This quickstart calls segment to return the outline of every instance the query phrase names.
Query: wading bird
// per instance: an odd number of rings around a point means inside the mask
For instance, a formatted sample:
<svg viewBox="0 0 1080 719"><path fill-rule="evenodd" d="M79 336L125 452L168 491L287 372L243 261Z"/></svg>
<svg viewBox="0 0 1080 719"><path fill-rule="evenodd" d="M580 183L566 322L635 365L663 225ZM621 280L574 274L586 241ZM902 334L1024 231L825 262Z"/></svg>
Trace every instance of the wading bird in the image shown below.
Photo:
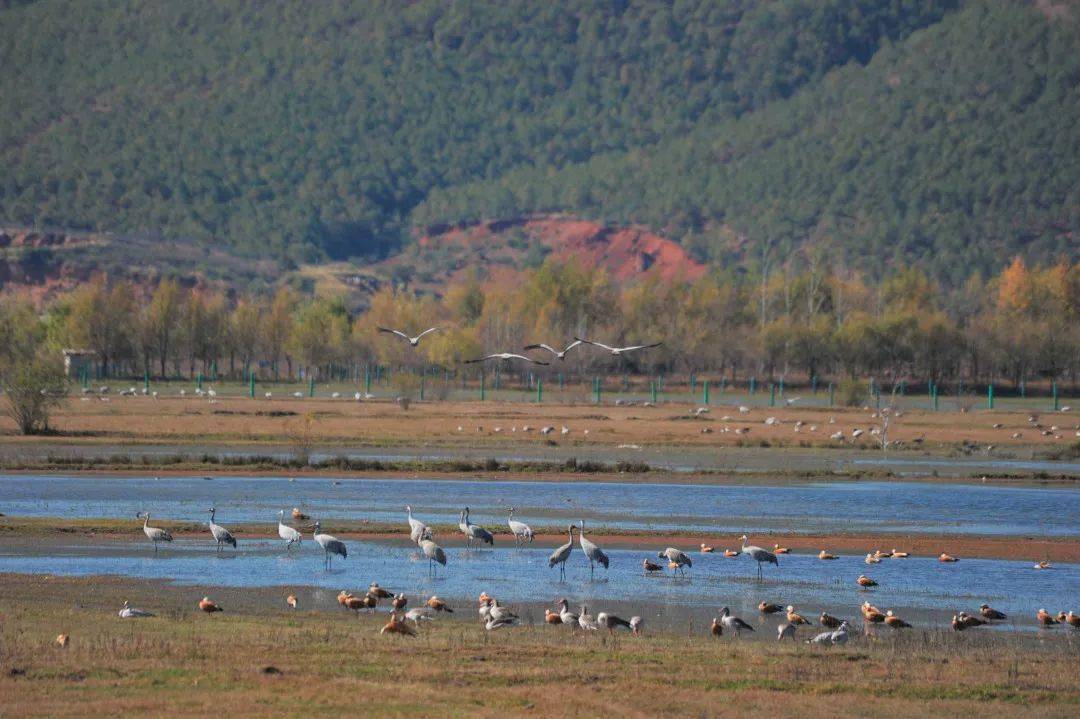
<svg viewBox="0 0 1080 719"><path fill-rule="evenodd" d="M320 545L324 550L324 565L328 570L332 565L332 555L341 555L342 559L347 558L347 550L345 544L341 541L330 535L321 533L321 523L317 520L314 525L313 536L314 541Z"/></svg>
<svg viewBox="0 0 1080 719"><path fill-rule="evenodd" d="M826 613L822 612L820 615L819 620L822 626L833 629L839 628L844 621Z"/></svg>
<svg viewBox="0 0 1080 719"><path fill-rule="evenodd" d="M657 572L662 571L663 567L658 564L653 562L647 558L643 559L643 575L651 574Z"/></svg>
<svg viewBox="0 0 1080 719"><path fill-rule="evenodd" d="M173 540L171 533L164 529L149 526L148 523L151 516L149 512L143 512L136 515L137 518L144 518L144 523L143 530L146 535L153 543L155 554L157 551L159 542L172 542Z"/></svg>
<svg viewBox="0 0 1080 719"><path fill-rule="evenodd" d="M720 616L720 621L723 626L734 634L737 638L743 630L753 632L754 628L740 618L733 616L730 612L729 608L725 606L721 609Z"/></svg>
<svg viewBox="0 0 1080 719"><path fill-rule="evenodd" d="M286 549L288 553L293 544L300 545L302 538L301 533L293 527L288 526L283 523L284 514L284 510L279 510L278 533L280 538L286 542Z"/></svg>
<svg viewBox="0 0 1080 719"><path fill-rule="evenodd" d="M217 550L220 552L224 544L230 544L235 550L237 543L235 537L225 528L215 523L216 508L212 507L208 511L210 515L209 526L210 531L217 544Z"/></svg>
<svg viewBox="0 0 1080 719"><path fill-rule="evenodd" d="M395 597L394 593L384 589L376 582L371 582L369 586L368 592L377 598L382 599L391 599Z"/></svg>
<svg viewBox="0 0 1080 719"><path fill-rule="evenodd" d="M560 580L565 580L565 570L566 562L572 551L573 543L573 534L574 526L569 524L568 531L569 541L555 549L549 557L549 568L552 568L558 564L560 573Z"/></svg>
<svg viewBox="0 0 1080 719"><path fill-rule="evenodd" d="M1007 619L1007 615L995 609L984 603L980 605L980 613L983 618L989 620L1003 620Z"/></svg>
<svg viewBox="0 0 1080 719"><path fill-rule="evenodd" d="M470 508L466 506L460 515L459 527L466 537L466 547L471 548L473 541L478 541L482 544L493 545L493 536L489 531L478 525L472 524L470 520Z"/></svg>
<svg viewBox="0 0 1080 719"><path fill-rule="evenodd" d="M503 360L519 359L532 364L544 366L548 366L550 363L534 359L523 355L506 352L489 354L475 359L465 360L462 362L466 364L473 363L479 363L494 359Z"/></svg>
<svg viewBox="0 0 1080 719"><path fill-rule="evenodd" d="M437 575L436 563L446 566L447 560L445 553L432 539L422 539L418 544L422 553L429 562L429 574L433 575Z"/></svg>
<svg viewBox="0 0 1080 719"><path fill-rule="evenodd" d="M584 521L579 519L579 543L582 550L590 562L590 577L594 577L595 564L599 563L607 570L609 566L609 559L605 553L595 544L586 538L584 534Z"/></svg>
<svg viewBox="0 0 1080 719"><path fill-rule="evenodd" d="M774 548L773 553L777 555L786 554L790 554L790 549L786 547L782 547L778 544L774 544Z"/></svg>
<svg viewBox="0 0 1080 719"><path fill-rule="evenodd" d="M670 565L674 565L674 570L685 573L684 567L692 567L692 560L687 554L675 548L670 547L658 553L658 558L665 558L669 560Z"/></svg>
<svg viewBox="0 0 1080 719"><path fill-rule="evenodd" d="M797 624L790 622L778 626L778 635L777 640L782 641L786 638L790 638L794 643L796 640L796 635Z"/></svg>
<svg viewBox="0 0 1080 719"><path fill-rule="evenodd" d="M953 563L959 561L957 558L953 556L946 553L942 553L938 558L939 562L946 563Z"/></svg>
<svg viewBox="0 0 1080 719"><path fill-rule="evenodd" d="M1037 621L1043 626L1050 626L1058 624L1060 622L1047 612L1044 608L1040 608L1037 613Z"/></svg>
<svg viewBox="0 0 1080 719"><path fill-rule="evenodd" d="M574 340L561 351L559 351L552 347L543 343L531 344L524 347L523 350L526 351L537 349L542 349L547 351L560 361L564 361L568 352L583 343L579 340Z"/></svg>
<svg viewBox="0 0 1080 719"><path fill-rule="evenodd" d="M762 579L762 563L770 563L778 566L778 561L775 554L757 546L747 544L748 538L744 533L741 538L742 543L741 552L748 555L752 559L757 562L758 578Z"/></svg>
<svg viewBox="0 0 1080 719"><path fill-rule="evenodd" d="M119 613L119 618L137 618L152 617L156 615L148 611L130 606L129 602L126 599Z"/></svg>
<svg viewBox="0 0 1080 719"><path fill-rule="evenodd" d="M563 624L573 628L578 626L578 615L569 611L568 602L565 598L561 598L557 603L560 611L559 613Z"/></svg>
<svg viewBox="0 0 1080 719"><path fill-rule="evenodd" d="M861 610L865 622L872 624L884 622L886 615L867 601L862 605Z"/></svg>
<svg viewBox="0 0 1080 719"><path fill-rule="evenodd" d="M381 327L377 327L378 332L393 334L405 340L413 347L417 347L421 339L426 335L440 330L442 328L436 327L432 327L422 332L418 336L412 337L399 330Z"/></svg>
<svg viewBox="0 0 1080 719"><path fill-rule="evenodd" d="M838 556L833 554L829 553L823 549L819 553L818 558L821 560L826 560L826 561L838 559Z"/></svg>
<svg viewBox="0 0 1080 719"><path fill-rule="evenodd" d="M453 609L437 596L433 595L425 603L427 607L436 612L442 612L453 613Z"/></svg>
<svg viewBox="0 0 1080 719"><path fill-rule="evenodd" d="M412 513L411 506L406 505L407 517L410 527L410 538L415 543L419 543L421 539L431 539L431 531L428 526L421 521L413 518Z"/></svg>
<svg viewBox="0 0 1080 719"><path fill-rule="evenodd" d="M515 538L515 543L520 545L522 543L532 543L534 536L533 530L526 524L514 518L515 507L510 507L507 523L511 531Z"/></svg>
<svg viewBox="0 0 1080 719"><path fill-rule="evenodd" d="M892 610L887 610L884 622L890 627L894 629L911 628L911 624L901 619L895 615Z"/></svg>
<svg viewBox="0 0 1080 719"><path fill-rule="evenodd" d="M627 353L640 350L662 346L663 342L659 342L648 344L619 347L610 346L605 344L576 337L574 337L574 341L599 347L607 351L613 356L621 356Z"/></svg>
<svg viewBox="0 0 1080 719"><path fill-rule="evenodd" d="M614 634L615 629L619 627L624 627L628 630L633 631L633 628L630 622L612 614L602 612L597 615L596 621L599 626L608 629L609 634Z"/></svg>
<svg viewBox="0 0 1080 719"><path fill-rule="evenodd" d="M786 609L786 616L789 623L796 625L804 624L807 625L813 624L795 611L793 605L788 605Z"/></svg>
<svg viewBox="0 0 1080 719"><path fill-rule="evenodd" d="M862 587L867 588L878 586L878 583L865 575L860 575L857 580L858 585Z"/></svg>
<svg viewBox="0 0 1080 719"><path fill-rule="evenodd" d="M758 606L759 612L766 615L776 613L783 611L783 607L778 604L761 601Z"/></svg>
<svg viewBox="0 0 1080 719"><path fill-rule="evenodd" d="M706 543L700 543L700 551L703 553L714 553L714 548L705 544Z"/></svg>

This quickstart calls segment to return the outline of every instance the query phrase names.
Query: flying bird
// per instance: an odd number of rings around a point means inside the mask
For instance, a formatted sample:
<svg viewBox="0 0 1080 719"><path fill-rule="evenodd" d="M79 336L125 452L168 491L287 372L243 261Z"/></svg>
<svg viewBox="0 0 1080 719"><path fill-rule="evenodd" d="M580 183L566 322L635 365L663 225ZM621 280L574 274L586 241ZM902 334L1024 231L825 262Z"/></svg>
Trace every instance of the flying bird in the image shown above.
<svg viewBox="0 0 1080 719"><path fill-rule="evenodd" d="M576 337L574 337L575 342L579 342L599 347L608 351L613 356L621 356L627 353L640 350L662 346L663 342L659 342L648 344L619 347L610 346L605 344Z"/></svg>
<svg viewBox="0 0 1080 719"><path fill-rule="evenodd" d="M381 327L377 327L378 331L380 332L392 334L400 337L407 341L412 347L417 347L421 339L426 335L440 330L442 328L436 327L432 327L422 332L418 336L412 337L399 330Z"/></svg>
<svg viewBox="0 0 1080 719"><path fill-rule="evenodd" d="M576 339L560 351L544 343L531 344L524 347L523 350L527 351L535 349L542 349L547 351L560 361L564 361L568 352L583 343Z"/></svg>
<svg viewBox="0 0 1080 719"><path fill-rule="evenodd" d="M472 363L479 363L494 359L504 360L519 359L529 363L545 366L549 365L550 363L534 359L523 355L506 352L490 354L476 359L464 360L463 362L467 364Z"/></svg>

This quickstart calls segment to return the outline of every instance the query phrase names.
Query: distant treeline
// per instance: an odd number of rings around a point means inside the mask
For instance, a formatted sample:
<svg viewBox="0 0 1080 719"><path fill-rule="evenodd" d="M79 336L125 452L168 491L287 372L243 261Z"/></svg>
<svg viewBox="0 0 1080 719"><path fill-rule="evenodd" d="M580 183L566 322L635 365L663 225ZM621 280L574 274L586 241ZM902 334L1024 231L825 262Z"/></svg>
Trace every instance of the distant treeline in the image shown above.
<svg viewBox="0 0 1080 719"><path fill-rule="evenodd" d="M739 273L714 273L694 282L663 282L653 279L619 287L602 271L550 260L509 286L468 277L450 286L442 297L420 296L386 289L375 295L367 311L352 314L339 298L304 298L284 287L271 296L230 296L186 288L166 279L144 298L135 285L98 278L37 312L26 301L8 297L0 307L0 353L27 344L28 336L57 357L61 348L89 349L104 376L194 377L196 373L236 379L336 379L339 368L378 364L398 368L456 368L461 361L492 352L520 352L526 344L541 342L560 347L576 335L609 343L664 342L663 346L618 361L592 347L577 347L563 363L542 352L536 355L554 366L537 370L574 374L686 372L713 373L730 381L823 378L874 378L880 386L957 380L1011 382L1067 378L1075 384L1080 366L1080 264L1065 263L1029 268L1018 258L989 281L973 277L960 290L945 292L923 272L913 268L871 285L858 274L828 272L818 255L795 256L772 273L755 278ZM376 331L380 325L416 334L432 325L442 328L413 347L400 338Z"/></svg>

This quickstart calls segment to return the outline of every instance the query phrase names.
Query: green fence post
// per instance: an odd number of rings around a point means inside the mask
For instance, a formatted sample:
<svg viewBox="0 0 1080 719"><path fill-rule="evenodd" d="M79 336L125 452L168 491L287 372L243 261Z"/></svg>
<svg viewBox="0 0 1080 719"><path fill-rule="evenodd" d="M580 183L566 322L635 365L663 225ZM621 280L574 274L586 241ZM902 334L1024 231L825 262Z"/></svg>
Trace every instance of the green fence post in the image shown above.
<svg viewBox="0 0 1080 719"><path fill-rule="evenodd" d="M143 394L149 394L149 376L147 371L144 371L144 381Z"/></svg>
<svg viewBox="0 0 1080 719"><path fill-rule="evenodd" d="M782 376L779 383L779 393L781 397L784 395L784 379Z"/></svg>
<svg viewBox="0 0 1080 719"><path fill-rule="evenodd" d="M1055 379L1052 382L1053 409L1053 410L1058 412L1060 408L1059 403L1058 387Z"/></svg>
<svg viewBox="0 0 1080 719"><path fill-rule="evenodd" d="M309 378L309 391L308 393L309 397L314 397L315 389L315 382L313 374Z"/></svg>
<svg viewBox="0 0 1080 719"><path fill-rule="evenodd" d="M811 377L811 385L812 393L816 395L817 391L818 377L815 375Z"/></svg>
<svg viewBox="0 0 1080 719"><path fill-rule="evenodd" d="M197 389L202 389L203 375L200 371L197 375Z"/></svg>
<svg viewBox="0 0 1080 719"><path fill-rule="evenodd" d="M495 372L493 388L496 392L500 389L501 377L501 369L497 365Z"/></svg>
<svg viewBox="0 0 1080 719"><path fill-rule="evenodd" d="M255 398L255 380L254 373L249 371L249 398Z"/></svg>
<svg viewBox="0 0 1080 719"><path fill-rule="evenodd" d="M536 399L537 403L541 403L543 400L543 387L542 378L538 377L536 383Z"/></svg>
<svg viewBox="0 0 1080 719"><path fill-rule="evenodd" d="M1023 378L1020 380L1019 389L1021 398L1026 398L1026 384Z"/></svg>
<svg viewBox="0 0 1080 719"><path fill-rule="evenodd" d="M994 410L994 391L992 383L988 385L987 394L987 406L989 410Z"/></svg>
<svg viewBox="0 0 1080 719"><path fill-rule="evenodd" d="M650 383L651 393L651 400L653 404L657 403L658 384L658 380L655 380Z"/></svg>
<svg viewBox="0 0 1080 719"><path fill-rule="evenodd" d="M933 405L934 412L939 409L939 393L938 386L935 381L933 385L932 395Z"/></svg>
<svg viewBox="0 0 1080 719"><path fill-rule="evenodd" d="M564 376L562 372L561 371L558 375L559 387L560 391L564 389Z"/></svg>
<svg viewBox="0 0 1080 719"><path fill-rule="evenodd" d="M421 377L420 387L419 392L419 400L424 402L426 379L426 377Z"/></svg>
<svg viewBox="0 0 1080 719"><path fill-rule="evenodd" d="M693 371L690 374L690 390L692 394L696 392L696 375Z"/></svg>
<svg viewBox="0 0 1080 719"><path fill-rule="evenodd" d="M211 375L212 381L216 382L218 380L217 367L217 363L216 359L213 359L211 367Z"/></svg>
<svg viewBox="0 0 1080 719"><path fill-rule="evenodd" d="M365 369L365 393L370 395L371 391L371 384L372 380L371 371L368 365Z"/></svg>
<svg viewBox="0 0 1080 719"><path fill-rule="evenodd" d="M835 389L834 385L831 381L828 386L829 398L829 406L831 407L835 405Z"/></svg>
<svg viewBox="0 0 1080 719"><path fill-rule="evenodd" d="M599 377L594 378L594 382L595 404L601 404L601 381Z"/></svg>
<svg viewBox="0 0 1080 719"><path fill-rule="evenodd" d="M776 397L776 385L771 382L769 386L770 390L770 395L769 406L774 408Z"/></svg>
<svg viewBox="0 0 1080 719"><path fill-rule="evenodd" d="M750 381L749 390L749 394L752 395L755 393L756 387L756 377L751 377Z"/></svg>
<svg viewBox="0 0 1080 719"><path fill-rule="evenodd" d="M480 379L480 400L483 401L486 399L486 375L484 371L485 370L481 370Z"/></svg>
<svg viewBox="0 0 1080 719"><path fill-rule="evenodd" d="M702 385L703 383L703 405L708 406L710 402L709 379L704 379Z"/></svg>

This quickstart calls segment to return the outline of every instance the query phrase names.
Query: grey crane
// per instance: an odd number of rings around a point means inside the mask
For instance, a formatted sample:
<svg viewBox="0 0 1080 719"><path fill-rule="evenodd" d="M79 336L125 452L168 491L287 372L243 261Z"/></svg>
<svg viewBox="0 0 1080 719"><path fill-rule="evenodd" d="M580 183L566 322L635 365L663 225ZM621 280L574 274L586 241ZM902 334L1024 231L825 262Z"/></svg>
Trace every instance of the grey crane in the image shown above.
<svg viewBox="0 0 1080 719"><path fill-rule="evenodd" d="M156 616L151 612L130 606L129 602L125 599L123 606L119 612L119 616L122 618L135 618L151 617Z"/></svg>
<svg viewBox="0 0 1080 719"><path fill-rule="evenodd" d="M294 528L283 523L284 514L284 510L279 510L278 533L280 538L286 542L286 550L289 551L294 543L300 545L302 538L301 533Z"/></svg>
<svg viewBox="0 0 1080 719"><path fill-rule="evenodd" d="M601 627L608 629L609 634L613 634L616 628L623 627L634 633L634 627L630 622L612 614L601 612L596 617L597 624Z"/></svg>
<svg viewBox="0 0 1080 719"><path fill-rule="evenodd" d="M778 566L778 562L777 557L774 553L753 545L747 545L748 538L747 535L742 535L742 553L747 555L757 562L758 570L758 578L762 579L762 563L771 563Z"/></svg>
<svg viewBox="0 0 1080 719"><path fill-rule="evenodd" d="M155 553L158 551L158 542L172 542L173 538L170 532L162 528L150 527L148 523L151 516L149 512L141 512L136 515L136 518L144 518L144 523L143 530L146 535L153 543Z"/></svg>
<svg viewBox="0 0 1080 719"><path fill-rule="evenodd" d="M663 551L658 553L658 557L668 559L670 563L676 566L676 571L684 573L683 566L692 567L692 560L686 553L673 547L669 547Z"/></svg>
<svg viewBox="0 0 1080 719"><path fill-rule="evenodd" d="M412 337L399 330L381 327L377 327L379 332L392 334L402 338L408 342L413 347L417 347L421 339L426 335L440 330L442 328L436 327L432 327L422 332L418 336Z"/></svg>
<svg viewBox="0 0 1080 719"><path fill-rule="evenodd" d="M473 541L478 541L482 544L493 545L493 536L489 531L478 525L472 524L470 520L470 511L469 507L465 507L460 516L459 527L466 537L466 546L471 548Z"/></svg>
<svg viewBox="0 0 1080 719"><path fill-rule="evenodd" d="M324 550L324 565L328 570L332 565L332 556L336 554L341 556L343 559L347 558L347 549L343 542L332 536L321 532L321 523L317 520L314 525L313 536L314 541L320 545Z"/></svg>
<svg viewBox="0 0 1080 719"><path fill-rule="evenodd" d="M517 622L517 617L512 615L496 619L496 618L489 619L485 624L485 629L488 631L492 631L512 626Z"/></svg>
<svg viewBox="0 0 1080 719"><path fill-rule="evenodd" d="M782 641L786 638L790 638L793 642L797 641L795 636L797 627L795 623L789 621L783 624L778 627L778 635L777 640Z"/></svg>
<svg viewBox="0 0 1080 719"><path fill-rule="evenodd" d="M436 563L446 566L447 560L445 552L431 539L422 539L417 543L422 553L429 560L429 575L437 575Z"/></svg>
<svg viewBox="0 0 1080 719"><path fill-rule="evenodd" d="M209 528L211 533L217 544L217 549L220 553L224 544L229 544L235 549L237 545L235 537L225 528L215 523L216 508L212 507L208 511L210 514Z"/></svg>
<svg viewBox="0 0 1080 719"><path fill-rule="evenodd" d="M522 543L532 543L534 536L533 530L526 524L518 520L514 519L515 508L510 506L509 510L508 525L515 538L515 543L519 545Z"/></svg>
<svg viewBox="0 0 1080 719"><path fill-rule="evenodd" d="M575 340L569 344L561 351L543 343L531 344L524 347L523 350L527 351L535 349L542 349L547 351L560 361L564 361L568 352L582 343L582 340Z"/></svg>
<svg viewBox="0 0 1080 719"><path fill-rule="evenodd" d="M605 553L595 544L587 539L584 534L584 521L579 519L579 542L583 552L589 560L590 564L590 577L594 577L595 564L599 562L606 570L609 566L609 559Z"/></svg>
<svg viewBox="0 0 1080 719"><path fill-rule="evenodd" d="M560 571L560 580L565 580L565 573L566 561L572 552L573 542L573 534L574 526L569 524L568 529L569 541L555 549L549 557L549 568L553 568L558 563Z"/></svg>
<svg viewBox="0 0 1080 719"><path fill-rule="evenodd" d="M494 359L501 360L508 360L515 359L522 360L529 363L537 365L548 366L550 363L534 359L527 356L506 352L494 353L477 358L463 361L465 363L479 363Z"/></svg>
<svg viewBox="0 0 1080 719"><path fill-rule="evenodd" d="M406 505L407 517L410 527L410 537L413 542L418 544L423 539L431 539L432 534L430 528L420 520L413 518L412 513L411 506Z"/></svg>
<svg viewBox="0 0 1080 719"><path fill-rule="evenodd" d="M734 634L737 638L742 630L754 631L753 627L740 618L733 616L730 612L729 608L725 606L721 609L720 616L720 621L723 626Z"/></svg>
<svg viewBox="0 0 1080 719"><path fill-rule="evenodd" d="M664 342L659 342L647 344L625 346L621 347L615 347L581 338L574 337L574 340L586 344L596 346L609 351L612 356L621 356L627 353L640 350L662 346Z"/></svg>

